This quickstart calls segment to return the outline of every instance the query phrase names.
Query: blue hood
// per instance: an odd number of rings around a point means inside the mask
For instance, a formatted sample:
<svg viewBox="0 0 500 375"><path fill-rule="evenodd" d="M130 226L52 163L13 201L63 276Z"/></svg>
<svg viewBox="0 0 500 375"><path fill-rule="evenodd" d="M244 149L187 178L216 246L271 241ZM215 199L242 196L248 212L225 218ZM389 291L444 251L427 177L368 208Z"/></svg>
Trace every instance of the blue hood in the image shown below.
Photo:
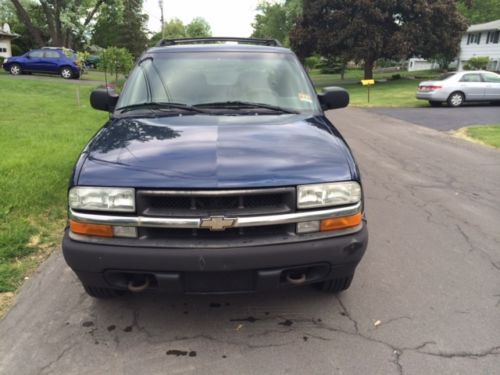
<svg viewBox="0 0 500 375"><path fill-rule="evenodd" d="M350 152L344 141L324 116L309 117L302 115L258 116L213 116L197 115L153 118L125 118L112 120L96 135L84 152L86 159L81 167L77 184L92 186L121 186L143 188L226 188L287 186L301 184L358 179L357 170Z"/></svg>

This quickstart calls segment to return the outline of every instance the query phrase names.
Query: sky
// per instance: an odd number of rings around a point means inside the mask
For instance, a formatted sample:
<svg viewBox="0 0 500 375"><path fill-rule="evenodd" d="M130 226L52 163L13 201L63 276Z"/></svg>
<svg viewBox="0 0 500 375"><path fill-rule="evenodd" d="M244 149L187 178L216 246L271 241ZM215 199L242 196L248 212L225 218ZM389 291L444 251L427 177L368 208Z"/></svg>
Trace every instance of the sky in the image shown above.
<svg viewBox="0 0 500 375"><path fill-rule="evenodd" d="M260 0L164 0L164 11L165 21L175 18L179 18L185 24L189 23L195 17L204 17L211 26L213 36L224 36L249 37L253 30L251 26L255 16L257 6ZM161 30L159 0L144 0L144 12L148 14L149 18L148 27L150 31L157 32Z"/></svg>

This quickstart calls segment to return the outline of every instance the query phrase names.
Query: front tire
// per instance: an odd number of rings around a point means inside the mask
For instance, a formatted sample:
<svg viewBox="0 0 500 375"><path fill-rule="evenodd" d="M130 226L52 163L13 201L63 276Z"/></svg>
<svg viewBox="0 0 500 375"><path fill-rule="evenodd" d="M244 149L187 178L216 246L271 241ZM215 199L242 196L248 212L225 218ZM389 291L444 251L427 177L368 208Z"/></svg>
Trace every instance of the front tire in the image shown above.
<svg viewBox="0 0 500 375"><path fill-rule="evenodd" d="M354 276L354 274L348 276L329 280L319 283L315 284L315 287L319 290L324 292L331 293L335 294L348 289L350 286Z"/></svg>
<svg viewBox="0 0 500 375"><path fill-rule="evenodd" d="M87 294L92 297L98 299L109 299L117 297L123 295L124 293L125 292L109 288L101 287L96 287L85 285L83 285L84 288Z"/></svg>
<svg viewBox="0 0 500 375"><path fill-rule="evenodd" d="M432 107L439 107L441 106L441 102L437 101L429 101L429 105Z"/></svg>
<svg viewBox="0 0 500 375"><path fill-rule="evenodd" d="M71 79L73 77L73 73L71 69L68 67L63 67L60 72L61 77L65 79Z"/></svg>
<svg viewBox="0 0 500 375"><path fill-rule="evenodd" d="M12 64L9 70L9 71L11 75L17 75L15 76L22 74L22 69L20 65L18 64Z"/></svg>
<svg viewBox="0 0 500 375"><path fill-rule="evenodd" d="M460 107L464 102L465 101L465 97L463 93L459 92L452 92L448 98L447 102L450 107Z"/></svg>

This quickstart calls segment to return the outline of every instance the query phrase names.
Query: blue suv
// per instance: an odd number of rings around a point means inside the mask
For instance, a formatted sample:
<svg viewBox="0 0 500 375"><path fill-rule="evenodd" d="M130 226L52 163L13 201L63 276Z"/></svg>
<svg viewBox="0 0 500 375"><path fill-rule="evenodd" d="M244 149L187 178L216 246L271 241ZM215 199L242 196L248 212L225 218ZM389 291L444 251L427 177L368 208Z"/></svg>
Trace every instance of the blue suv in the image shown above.
<svg viewBox="0 0 500 375"><path fill-rule="evenodd" d="M23 55L9 58L4 61L3 68L13 75L19 75L23 73L40 73L57 74L66 79L76 78L80 77L81 70L77 62L76 54L71 49L55 48L43 48L41 49L35 49L28 52Z"/></svg>

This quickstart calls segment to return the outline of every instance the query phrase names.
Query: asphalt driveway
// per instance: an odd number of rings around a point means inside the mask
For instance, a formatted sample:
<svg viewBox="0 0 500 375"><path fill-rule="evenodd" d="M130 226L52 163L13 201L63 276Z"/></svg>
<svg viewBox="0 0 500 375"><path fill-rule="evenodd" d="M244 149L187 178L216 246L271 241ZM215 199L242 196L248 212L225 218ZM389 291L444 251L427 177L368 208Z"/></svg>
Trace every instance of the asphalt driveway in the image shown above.
<svg viewBox="0 0 500 375"><path fill-rule="evenodd" d="M458 108L441 107L435 108L428 107L414 108L374 108L368 110L371 112L391 117L430 128L435 130L444 131L448 131L457 129L471 125L483 125L496 124L500 123L500 106L480 105L470 105Z"/></svg>
<svg viewBox="0 0 500 375"><path fill-rule="evenodd" d="M350 289L336 297L304 288L286 292L254 295L189 297L141 294L110 301L96 301L87 296L57 250L23 287L12 310L0 323L0 374L356 374L498 374L500 367L500 152L453 138L446 134L361 109L347 109L331 112L331 116L350 144L360 164L363 175L370 234L369 247Z"/></svg>

